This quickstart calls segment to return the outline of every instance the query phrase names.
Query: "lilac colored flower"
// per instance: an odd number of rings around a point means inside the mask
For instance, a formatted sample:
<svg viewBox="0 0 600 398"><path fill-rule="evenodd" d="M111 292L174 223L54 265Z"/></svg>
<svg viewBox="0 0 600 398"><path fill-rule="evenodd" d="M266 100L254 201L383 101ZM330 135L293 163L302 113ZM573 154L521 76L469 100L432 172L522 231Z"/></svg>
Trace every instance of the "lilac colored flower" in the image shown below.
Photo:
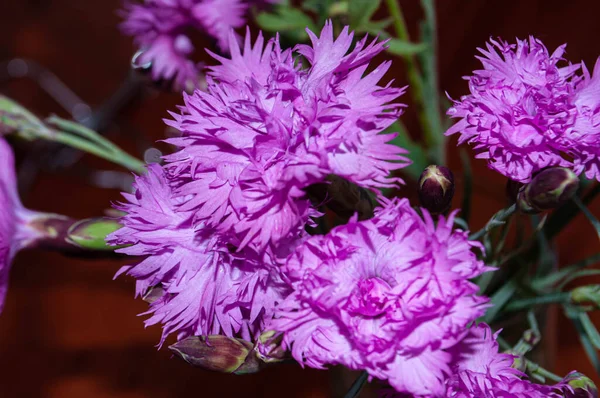
<svg viewBox="0 0 600 398"><path fill-rule="evenodd" d="M483 69L474 71L473 75L468 77L470 94L461 98L447 113L452 117L461 119L445 133L449 135L460 133L459 144L466 142L473 145L477 158L487 159L489 167L516 181L528 183L533 173L548 166L571 166L571 162L563 156L571 150L560 142L570 122L569 118L570 100L576 80L571 78L580 65L557 66L565 51L565 45L558 47L551 55L541 41L531 37L527 40L517 40L516 46L500 41L491 40L485 49L480 49Z"/></svg>
<svg viewBox="0 0 600 398"><path fill-rule="evenodd" d="M282 292L277 270L268 268L268 262L253 253L243 252L233 252L209 229L201 222L196 222L193 212L181 210L181 206L188 198L175 195L173 191L172 182L159 165L153 164L148 167L148 174L136 177L134 194L123 194L128 202L115 207L127 213L121 220L124 226L109 236L107 242L116 245L130 245L116 251L133 256L148 256L137 265L123 267L117 275L125 272L137 279L135 295L144 295L152 288L158 289L158 296L151 304L149 312L152 316L146 321L146 325L163 324L163 340L171 333L176 333L179 339L194 335L222 334L250 339L263 329L264 320L270 318L275 304Z"/></svg>
<svg viewBox="0 0 600 398"><path fill-rule="evenodd" d="M126 2L123 14L125 20L122 25L123 32L134 37L136 42L142 51L136 62L141 65L151 64L153 79L173 81L175 88L190 91L204 83L200 71L200 64L195 64L190 58L195 49L188 35L190 30L197 30L205 33L217 40L218 45L223 51L227 51L228 37L230 29L241 27L245 21L244 17L247 5L240 0L146 0L142 3Z"/></svg>
<svg viewBox="0 0 600 398"><path fill-rule="evenodd" d="M194 211L196 217L228 238L228 242L239 248L249 245L258 250L297 235L316 213L303 191L311 184L324 181L327 175L334 174L364 187L373 188L393 186L398 180L389 177L390 171L406 166L407 160L399 155L405 151L388 143L396 134L379 134L397 119L404 105L390 102L403 93L403 89L377 85L390 66L390 62L383 63L365 75L370 60L384 49L384 43L363 39L350 51L353 36L346 27L334 41L332 24L328 21L319 37L309 31L312 45L300 45L291 50L282 50L277 38L265 44L261 34L252 46L249 32L241 51L234 35L230 35L231 59L213 55L221 64L210 68L207 92L196 91L192 96L184 95L185 105L169 124L182 132L182 136L167 140L181 149L166 158L168 171L179 178L178 195L190 197L181 209ZM297 65L294 57L302 54L309 64L304 67Z"/></svg>
<svg viewBox="0 0 600 398"><path fill-rule="evenodd" d="M594 66L593 77L582 63L583 77L577 84L572 100L575 110L575 115L573 124L571 128L567 129L564 145L569 148L574 155L575 163L574 171L578 174L585 171L586 178L600 180L600 57Z"/></svg>
<svg viewBox="0 0 600 398"><path fill-rule="evenodd" d="M11 149L4 139L0 137L0 312L3 307L8 287L9 273L12 260L17 252L35 241L40 235L37 231L27 225L40 214L24 208L18 196L16 184L16 178L14 166L14 157Z"/></svg>
<svg viewBox="0 0 600 398"><path fill-rule="evenodd" d="M543 398L562 397L574 391L565 381L553 386L536 384L528 381L525 374L512 367L515 357L514 355L499 353L496 338L499 333L493 334L488 325L481 324L471 328L468 336L459 344L453 348L453 373L447 382L448 389L446 395L448 397L465 398L477 398L481 397L498 398Z"/></svg>
<svg viewBox="0 0 600 398"><path fill-rule="evenodd" d="M371 220L359 222L352 220L346 225L334 228L327 236L312 236L288 258L283 270L294 291L278 306L271 328L284 333L284 341L297 361L310 367L321 368L328 364L341 364L353 369L366 369L372 377L388 380L397 391L409 394L438 396L443 393L445 377L450 373L451 356L448 350L463 338L468 325L485 312L488 299L476 295L479 288L468 280L490 269L478 260L472 249L481 249L480 243L469 241L467 232L452 229L454 214L447 218L440 217L436 225L425 209L421 218L405 199L388 202Z"/></svg>

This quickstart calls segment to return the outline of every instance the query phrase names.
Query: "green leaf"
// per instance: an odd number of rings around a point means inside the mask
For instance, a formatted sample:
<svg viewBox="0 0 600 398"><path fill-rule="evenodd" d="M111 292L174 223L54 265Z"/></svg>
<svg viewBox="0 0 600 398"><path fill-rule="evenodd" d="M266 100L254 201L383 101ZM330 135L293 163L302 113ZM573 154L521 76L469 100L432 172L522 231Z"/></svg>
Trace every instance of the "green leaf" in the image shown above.
<svg viewBox="0 0 600 398"><path fill-rule="evenodd" d="M600 240L600 222L589 210L581 201L577 196L573 200L574 202L577 206L584 214L588 220L592 225L594 227L599 238Z"/></svg>
<svg viewBox="0 0 600 398"><path fill-rule="evenodd" d="M307 27L313 32L317 30L313 20L307 15L303 13L300 9L281 6L277 8L275 13L262 12L257 15L256 20L259 26L263 29L272 32L285 32L292 33L296 36L298 40L304 40L308 37L305 31Z"/></svg>
<svg viewBox="0 0 600 398"><path fill-rule="evenodd" d="M582 269L600 262L600 253L597 253L576 263L563 267L558 271L539 279L536 278L532 283L535 289L542 289L551 286L564 279L559 288L559 290L572 280L578 277L587 275L587 272L582 274L582 270ZM600 270L583 270L584 271L596 271L600 272Z"/></svg>
<svg viewBox="0 0 600 398"><path fill-rule="evenodd" d="M428 165L427 157L423 148L417 143L412 140L405 127L401 122L396 122L390 126L384 133L397 132L397 136L389 143L405 149L409 151L408 157L412 160L412 164L402 169L402 172L409 176L413 180L417 181L423 171Z"/></svg>
<svg viewBox="0 0 600 398"><path fill-rule="evenodd" d="M388 46L387 51L393 54L402 56L411 55L417 54L423 52L428 49L428 45L425 43L414 43L398 39L390 39L387 43Z"/></svg>
<svg viewBox="0 0 600 398"><path fill-rule="evenodd" d="M592 322L587 313L579 313L579 319L586 333L590 339L590 341L596 349L600 349L600 334Z"/></svg>
<svg viewBox="0 0 600 398"><path fill-rule="evenodd" d="M516 275L499 289L491 296L490 301L493 306L487 310L486 314L482 318L484 322L490 324L496 317L509 300L513 297L516 292L518 287L517 283L517 279L518 275Z"/></svg>
<svg viewBox="0 0 600 398"><path fill-rule="evenodd" d="M330 17L330 8L337 2L334 0L305 0L302 4L302 9L313 12L318 15L318 24L319 26L323 25L326 20Z"/></svg>
<svg viewBox="0 0 600 398"><path fill-rule="evenodd" d="M368 23L373 15L379 7L381 2L380 0L349 0L348 5L348 11L350 23L350 28L357 30L359 29Z"/></svg>
<svg viewBox="0 0 600 398"><path fill-rule="evenodd" d="M386 39L391 36L384 30L393 22L391 18L381 20L377 21L369 21L364 24L360 27L356 28L356 32L361 33L368 33L372 35L377 36L381 39Z"/></svg>
<svg viewBox="0 0 600 398"><path fill-rule="evenodd" d="M97 250L113 250L119 247L117 247L108 245L105 241L106 237L111 233L114 232L123 226L115 220L104 218L92 218L79 221L71 226L67 234L67 239L72 243L83 248Z"/></svg>
<svg viewBox="0 0 600 398"><path fill-rule="evenodd" d="M566 316L572 321L579 335L580 340L585 350L587 355L595 370L598 375L600 375L600 360L597 352L592 341L584 327L579 316L579 311L569 305L564 306Z"/></svg>

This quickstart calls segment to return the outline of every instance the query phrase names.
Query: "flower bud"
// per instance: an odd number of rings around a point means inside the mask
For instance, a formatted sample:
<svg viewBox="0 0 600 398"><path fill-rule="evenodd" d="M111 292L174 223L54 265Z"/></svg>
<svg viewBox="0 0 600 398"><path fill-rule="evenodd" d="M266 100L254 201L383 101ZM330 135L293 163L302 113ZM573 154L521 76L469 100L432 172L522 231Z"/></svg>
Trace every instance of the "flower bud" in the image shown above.
<svg viewBox="0 0 600 398"><path fill-rule="evenodd" d="M582 304L587 304L591 303L600 309L600 285L587 285L573 289L570 294L570 298L573 303Z"/></svg>
<svg viewBox="0 0 600 398"><path fill-rule="evenodd" d="M262 363L256 356L254 352L252 343L241 339L227 337L220 335L212 335L208 336L192 336L184 339L170 346L169 349L186 361L192 365L208 370L226 373L242 374L249 373L254 373L260 370Z"/></svg>
<svg viewBox="0 0 600 398"><path fill-rule="evenodd" d="M579 186L579 180L575 173L569 169L561 167L550 167L538 173L525 188L520 191L518 201L520 209L526 212L537 211L543 211L553 209L562 205L573 197Z"/></svg>
<svg viewBox="0 0 600 398"><path fill-rule="evenodd" d="M267 331L260 335L255 348L256 354L264 363L282 362L286 357L288 352L282 347L283 338L283 334L272 331Z"/></svg>
<svg viewBox="0 0 600 398"><path fill-rule="evenodd" d="M436 214L442 213L449 209L454 193L454 178L451 170L443 166L430 165L424 170L419 179L418 184L418 192L421 205L431 213Z"/></svg>
<svg viewBox="0 0 600 398"><path fill-rule="evenodd" d="M121 228L123 226L116 221L108 218L91 218L78 221L71 226L67 233L67 240L71 243L81 248L96 250L108 250L112 251L118 247L108 245L105 241L106 237L111 233Z"/></svg>
<svg viewBox="0 0 600 398"><path fill-rule="evenodd" d="M596 386L593 381L584 375L578 372L572 372L563 379L562 383L569 386L571 388L565 390L565 398L598 398L598 391Z"/></svg>

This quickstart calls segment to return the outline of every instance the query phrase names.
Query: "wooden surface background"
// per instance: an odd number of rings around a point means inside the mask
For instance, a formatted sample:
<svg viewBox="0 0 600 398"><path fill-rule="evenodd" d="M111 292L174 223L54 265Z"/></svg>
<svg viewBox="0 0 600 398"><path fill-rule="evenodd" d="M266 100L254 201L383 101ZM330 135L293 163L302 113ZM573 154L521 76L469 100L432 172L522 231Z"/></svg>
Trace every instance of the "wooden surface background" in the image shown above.
<svg viewBox="0 0 600 398"><path fill-rule="evenodd" d="M112 281L113 275L123 262L103 260L85 262L57 254L32 251L19 254L14 264L7 304L0 318L0 397L172 397L185 396L208 397L331 397L328 372L300 368L292 364L275 367L256 375L237 377L209 373L192 368L172 357L166 349L156 350L160 328L144 329L139 314L147 308L144 302L133 299L134 281L125 277ZM121 36L117 28L119 0L88 1L72 0L3 0L0 6L0 61L17 56L34 60L50 69L80 96L94 106L102 103L119 85L127 74L133 46L129 38ZM573 61L585 60L591 67L600 53L598 15L600 3L596 1L528 0L438 0L438 6L441 89L456 98L467 91L467 85L461 78L477 67L475 48L482 45L491 36L501 36L507 40L532 34L542 39L551 50L561 43L569 42L567 57ZM60 174L47 172L41 175L24 195L24 203L31 208L81 217L101 215L110 202L119 199L119 191L92 187L76 173ZM134 152L136 134L155 139L163 137L166 129L161 119L181 101L178 95L152 93L123 113L108 133L120 133L118 142ZM580 347L576 332L559 312L555 331L548 337L557 351L552 370L562 375L575 368L586 373L599 382ZM504 179L487 169L482 161L475 166L474 227L479 228L491 214L504 205ZM560 264L567 264L597 252L600 248L592 229L581 216L559 236ZM0 92L11 96L43 116L52 112L67 115L34 84L26 80L0 82ZM416 0L401 1L414 36L421 13ZM451 167L460 169L453 140L449 149ZM398 60L392 74L404 85L402 62ZM82 164L110 168L107 163L86 157ZM404 119L413 127L415 118L409 112ZM599 204L597 199L592 208L599 215ZM594 314L593 319L599 323L600 317Z"/></svg>

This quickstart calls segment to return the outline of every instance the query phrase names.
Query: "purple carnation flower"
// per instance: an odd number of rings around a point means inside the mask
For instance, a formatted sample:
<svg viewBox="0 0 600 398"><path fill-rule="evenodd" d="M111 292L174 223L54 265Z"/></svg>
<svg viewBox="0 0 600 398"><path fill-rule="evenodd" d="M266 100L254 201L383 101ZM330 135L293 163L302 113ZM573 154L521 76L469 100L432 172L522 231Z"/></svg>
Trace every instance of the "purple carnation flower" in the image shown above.
<svg viewBox="0 0 600 398"><path fill-rule="evenodd" d="M466 142L473 145L477 158L487 159L489 167L516 181L528 182L534 173L548 166L571 166L571 162L563 156L571 150L562 144L562 138L570 122L569 113L571 97L576 79L571 79L579 64L557 67L565 51L565 45L558 47L551 55L541 41L530 36L528 41L518 40L516 46L500 41L491 40L485 49L480 49L483 69L474 71L473 75L468 77L470 94L455 102L448 112L451 117L461 119L447 131L447 135L460 133L459 144Z"/></svg>
<svg viewBox="0 0 600 398"><path fill-rule="evenodd" d="M139 65L151 64L153 80L172 80L176 89L191 91L203 83L199 65L189 59L194 50L188 34L189 29L203 32L216 39L219 46L223 51L227 51L228 37L230 29L241 27L245 21L244 17L247 5L240 0L146 0L142 3L126 2L123 14L125 20L121 26L124 33L135 37L136 44L143 50L136 61Z"/></svg>
<svg viewBox="0 0 600 398"><path fill-rule="evenodd" d="M334 41L332 24L328 21L319 37L309 31L313 46L300 45L291 50L282 50L277 39L265 43L260 34L253 47L248 33L241 51L234 35L230 34L231 59L212 54L222 64L210 68L207 92L196 91L192 96L185 95L181 115L173 115L175 120L167 123L183 132L181 136L167 141L179 147L180 151L166 157L168 170L179 178L178 195L191 197L181 208L194 211L197 218L228 237L229 242L239 248L249 245L258 250L297 235L317 212L311 206L303 190L311 184L324 181L327 174L335 174L364 187L373 188L392 186L398 181L389 177L390 171L405 166L408 161L399 154L406 152L389 143L396 134L379 134L398 118L404 105L390 102L402 94L403 89L377 85L391 64L387 61L365 75L370 60L384 49L384 43L363 39L350 51L353 36L346 27ZM304 56L308 63L306 67L297 66L294 54Z"/></svg>
<svg viewBox="0 0 600 398"><path fill-rule="evenodd" d="M485 323L471 328L468 336L459 344L453 348L454 359L452 376L447 381L448 390L445 396L460 398L477 398L481 397L498 398L556 398L571 394L573 390L565 381L552 386L532 383L526 379L526 375L513 367L514 355L499 353L496 338L498 333L494 334Z"/></svg>
<svg viewBox="0 0 600 398"><path fill-rule="evenodd" d="M450 372L451 356L448 350L463 338L469 324L484 313L488 299L476 295L479 288L468 280L490 270L477 257L472 248L482 249L480 243L469 241L467 232L452 230L454 214L446 219L440 217L436 225L426 210L422 210L424 219L412 208L406 199L391 201L377 211L373 219L360 222L352 220L346 225L334 228L327 236L312 236L288 258L283 270L294 291L277 308L275 317L270 327L284 333L284 341L298 362L319 369L328 364L341 364L353 369L366 369L372 377L388 380L397 391L414 395L439 396L445 389L445 379Z"/></svg>
<svg viewBox="0 0 600 398"><path fill-rule="evenodd" d="M275 303L286 288L279 279L278 273L268 258L259 258L256 254L248 252L234 252L201 222L196 222L193 212L180 209L188 198L176 195L172 186L178 182L170 179L159 165L153 164L148 167L148 174L136 177L134 194L123 194L128 202L115 207L127 213L121 220L124 226L109 236L107 242L116 245L130 245L116 251L134 256L148 256L137 265L123 267L117 275L126 272L137 279L135 295L145 295L153 288L153 299L149 311L152 315L146 322L146 326L160 323L164 325L161 344L169 333L176 332L179 339L194 335L222 334L252 339L263 329L265 320L270 319Z"/></svg>
<svg viewBox="0 0 600 398"><path fill-rule="evenodd" d="M583 77L577 84L572 100L574 107L574 119L572 127L568 129L565 135L564 143L565 147L570 148L574 156L574 171L578 174L584 171L587 179L595 179L600 181L600 57L594 66L593 77L582 63Z"/></svg>
<svg viewBox="0 0 600 398"><path fill-rule="evenodd" d="M0 137L0 312L3 308L8 287L9 273L12 260L17 252L27 246L33 244L42 234L32 227L31 223L42 214L24 208L18 196L16 184L16 179L12 149L4 139Z"/></svg>

